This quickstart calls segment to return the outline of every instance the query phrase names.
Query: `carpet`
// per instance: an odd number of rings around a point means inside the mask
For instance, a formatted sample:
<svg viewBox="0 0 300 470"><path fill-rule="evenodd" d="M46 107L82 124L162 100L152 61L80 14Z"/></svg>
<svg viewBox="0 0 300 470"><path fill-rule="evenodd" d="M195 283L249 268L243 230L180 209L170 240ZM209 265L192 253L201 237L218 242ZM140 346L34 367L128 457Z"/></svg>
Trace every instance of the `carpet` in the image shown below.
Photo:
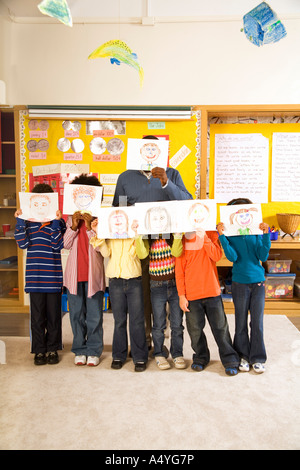
<svg viewBox="0 0 300 470"><path fill-rule="evenodd" d="M284 315L265 315L265 340L268 357L265 374L259 375L252 371L232 377L227 376L220 362L216 344L207 325L205 329L211 354L211 362L203 372L193 372L190 367L192 354L188 333L185 328L184 354L189 366L184 370L172 369L160 371L150 358L147 370L141 373L134 372L133 362L129 358L121 370L111 370L111 348L113 328L112 314L104 313L104 350L99 367L76 367L71 349L72 336L68 315L63 316L63 333L64 349L60 354L60 363L56 365L34 366L30 348L29 338L19 337L0 338L6 345L6 364L0 364L0 450L198 450L291 450L300 448L300 333ZM229 314L228 320L232 336L234 331L234 316ZM167 347L170 341L166 338Z"/></svg>

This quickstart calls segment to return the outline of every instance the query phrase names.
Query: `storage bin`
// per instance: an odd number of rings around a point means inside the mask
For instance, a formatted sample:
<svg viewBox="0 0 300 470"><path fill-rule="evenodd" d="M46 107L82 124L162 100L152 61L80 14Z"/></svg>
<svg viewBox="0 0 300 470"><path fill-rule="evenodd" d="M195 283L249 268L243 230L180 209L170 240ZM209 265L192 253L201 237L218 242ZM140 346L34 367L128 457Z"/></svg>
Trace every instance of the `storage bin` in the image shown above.
<svg viewBox="0 0 300 470"><path fill-rule="evenodd" d="M278 260L272 260L268 259L265 264L266 269L268 273L289 273L292 261L291 259L285 260L276 259Z"/></svg>
<svg viewBox="0 0 300 470"><path fill-rule="evenodd" d="M293 298L294 283L296 276L295 274L269 274L265 276L265 299L288 299Z"/></svg>

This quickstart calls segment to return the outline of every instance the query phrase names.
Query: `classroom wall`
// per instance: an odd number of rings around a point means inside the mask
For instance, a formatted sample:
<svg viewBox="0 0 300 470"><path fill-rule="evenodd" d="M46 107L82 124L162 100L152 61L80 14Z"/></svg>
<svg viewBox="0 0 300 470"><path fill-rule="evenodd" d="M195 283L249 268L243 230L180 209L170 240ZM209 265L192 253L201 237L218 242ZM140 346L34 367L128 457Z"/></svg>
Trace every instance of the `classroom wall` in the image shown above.
<svg viewBox="0 0 300 470"><path fill-rule="evenodd" d="M300 102L300 64L297 58L300 47L300 19L285 19L284 23L288 36L277 43L258 48L248 41L241 31L243 21L205 21L193 23L169 23L144 26L137 24L75 24L72 28L59 24L23 24L1 19L1 35L6 34L0 45L0 78L6 82L7 92L7 103L13 105L172 105L231 104L294 104ZM123 39L138 55L145 74L144 87L140 89L138 75L134 69L126 65L111 65L108 59L88 60L88 56L96 47L111 39Z"/></svg>

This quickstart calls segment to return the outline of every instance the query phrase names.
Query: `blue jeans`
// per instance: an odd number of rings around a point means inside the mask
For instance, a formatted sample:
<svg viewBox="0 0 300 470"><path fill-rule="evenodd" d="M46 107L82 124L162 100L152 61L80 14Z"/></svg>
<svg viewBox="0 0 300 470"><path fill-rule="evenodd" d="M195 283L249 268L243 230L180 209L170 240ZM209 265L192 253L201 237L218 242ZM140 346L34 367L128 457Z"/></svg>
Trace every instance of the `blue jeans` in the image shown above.
<svg viewBox="0 0 300 470"><path fill-rule="evenodd" d="M232 295L235 308L235 328L234 345L240 357L245 359L251 364L258 362L264 363L267 359L263 336L263 321L265 301L265 289L264 282L249 284L243 284L232 281ZM248 332L248 311L250 311L250 338Z"/></svg>
<svg viewBox="0 0 300 470"><path fill-rule="evenodd" d="M204 330L206 316L210 325L213 335L218 346L220 359L224 367L238 367L239 363L239 357L235 350L234 350L225 313L221 296L216 296L197 300L189 301L189 312L186 312L186 321L187 327L191 340L191 345L194 352L193 359L193 363L200 364L204 367L209 363L210 358L210 354Z"/></svg>
<svg viewBox="0 0 300 470"><path fill-rule="evenodd" d="M77 295L71 294L67 289L67 294L69 305L70 317L70 321L73 333L73 338L72 351L76 355L95 356L100 357L103 351L103 297L104 293L101 290L91 297L87 297L88 287L88 282L79 282L77 286Z"/></svg>
<svg viewBox="0 0 300 470"><path fill-rule="evenodd" d="M139 362L147 362L148 358L148 349L146 339L144 317L144 308L142 284L141 277L129 279L117 278L111 278L109 284L110 299L115 323L113 336L112 353L113 359L125 362L128 352L127 323L127 312L129 315L129 331L131 351L132 358L134 363Z"/></svg>
<svg viewBox="0 0 300 470"><path fill-rule="evenodd" d="M151 301L153 313L152 337L154 345L154 356L165 356L165 353L163 349L164 339L164 331L166 328L166 320L167 316L166 307L167 301L169 304L170 312L169 316L171 333L170 353L173 358L183 356L183 332L184 328L182 323L183 319L183 313L179 306L179 299L177 291L175 279L170 279L172 280L159 281L150 280Z"/></svg>

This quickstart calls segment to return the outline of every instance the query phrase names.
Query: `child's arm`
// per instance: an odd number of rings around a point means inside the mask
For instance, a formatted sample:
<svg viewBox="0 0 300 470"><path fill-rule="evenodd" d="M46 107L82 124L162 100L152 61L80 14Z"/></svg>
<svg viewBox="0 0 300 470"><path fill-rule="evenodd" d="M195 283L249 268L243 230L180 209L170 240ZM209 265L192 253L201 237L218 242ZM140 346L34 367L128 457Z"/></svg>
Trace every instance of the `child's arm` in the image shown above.
<svg viewBox="0 0 300 470"><path fill-rule="evenodd" d="M262 237L259 237L258 255L259 259L263 262L267 260L271 246L271 244L269 232L269 225L265 223L261 223L259 226L260 230L264 231Z"/></svg>
<svg viewBox="0 0 300 470"><path fill-rule="evenodd" d="M143 237L137 233L138 225L138 221L134 220L131 227L135 234L135 245L136 253L139 259L146 259L149 254L149 243L147 239L143 239Z"/></svg>
<svg viewBox="0 0 300 470"><path fill-rule="evenodd" d="M68 217L67 222L67 227L66 231L64 235L64 248L67 249L71 249L73 245L74 241L74 240L78 235L78 228L79 218L78 214L80 214L80 212L75 212L72 217Z"/></svg>
<svg viewBox="0 0 300 470"><path fill-rule="evenodd" d="M212 260L216 262L220 260L223 256L221 247L219 242L219 238L217 233L212 231L211 232L207 231L209 232L205 232L204 239L203 247L207 254Z"/></svg>
<svg viewBox="0 0 300 470"><path fill-rule="evenodd" d="M232 262L236 261L238 256L237 255L236 251L233 249L228 240L224 234L224 225L221 221L217 226L217 228L219 235L219 240L224 250L225 255L228 260Z"/></svg>
<svg viewBox="0 0 300 470"><path fill-rule="evenodd" d="M185 256L183 250L183 252L180 256L176 258L175 263L175 273L176 285L178 293L180 303L180 307L184 312L189 311L188 308L188 301L186 298L185 274L186 260Z"/></svg>
<svg viewBox="0 0 300 470"><path fill-rule="evenodd" d="M27 234L26 227L26 221L22 219L21 220L18 216L22 214L22 210L18 209L14 214L16 218L16 223L14 235L16 241L20 249L27 249L30 244L30 240Z"/></svg>
<svg viewBox="0 0 300 470"><path fill-rule="evenodd" d="M174 233L174 238L171 250L171 254L175 257L179 257L182 253L183 249L182 238L182 234L176 233L175 235Z"/></svg>

